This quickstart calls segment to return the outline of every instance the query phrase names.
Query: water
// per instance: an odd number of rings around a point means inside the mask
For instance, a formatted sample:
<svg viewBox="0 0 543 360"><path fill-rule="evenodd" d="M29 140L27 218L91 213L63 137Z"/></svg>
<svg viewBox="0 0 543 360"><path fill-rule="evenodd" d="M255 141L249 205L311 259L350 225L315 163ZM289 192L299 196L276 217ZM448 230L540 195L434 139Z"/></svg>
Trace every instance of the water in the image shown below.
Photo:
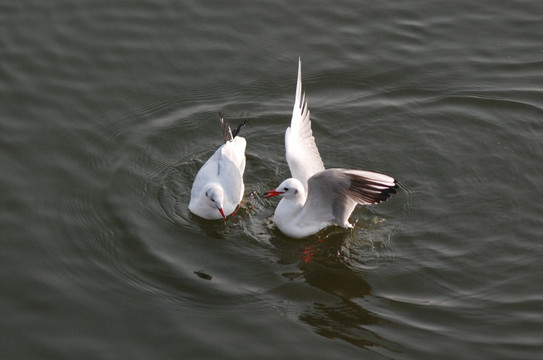
<svg viewBox="0 0 543 360"><path fill-rule="evenodd" d="M2 251L0 255L0 353L3 359L253 359L258 358L311 359L533 359L542 353L543 307L541 217L543 84L542 3L534 1L478 2L318 2L174 2L165 0L56 2L4 0L0 2L0 134ZM402 190L386 204L356 209L350 220L357 223L353 232L332 228L305 240L290 240L279 233L271 221L277 201L260 196L289 176L282 145L294 98L298 55L302 57L304 79L317 142L326 166L376 170L398 177ZM201 220L188 212L189 189L197 170L220 144L219 109L234 123L250 120L243 132L248 141L245 200L239 213L226 222Z"/></svg>

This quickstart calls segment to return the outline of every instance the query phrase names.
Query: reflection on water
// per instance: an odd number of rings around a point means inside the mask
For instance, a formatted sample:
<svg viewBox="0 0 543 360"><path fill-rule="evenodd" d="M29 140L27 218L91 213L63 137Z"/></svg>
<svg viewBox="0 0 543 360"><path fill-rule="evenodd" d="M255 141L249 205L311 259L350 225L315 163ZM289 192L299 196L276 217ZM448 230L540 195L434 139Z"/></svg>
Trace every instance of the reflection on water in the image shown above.
<svg viewBox="0 0 543 360"><path fill-rule="evenodd" d="M304 279L306 283L327 293L335 296L338 300L327 302L315 302L306 310L299 314L299 320L309 325L318 334L327 338L343 340L353 345L365 348L382 347L391 350L392 344L388 341L380 337L369 328L382 320L360 305L365 297L371 294L372 287L364 280L363 275L353 269L350 251L346 245L351 239L352 233L342 230L333 229L318 237L313 237L299 241L294 241L281 236L274 236L271 241L278 251L280 255L278 262L284 264L297 263L300 271L282 274L290 280Z"/></svg>

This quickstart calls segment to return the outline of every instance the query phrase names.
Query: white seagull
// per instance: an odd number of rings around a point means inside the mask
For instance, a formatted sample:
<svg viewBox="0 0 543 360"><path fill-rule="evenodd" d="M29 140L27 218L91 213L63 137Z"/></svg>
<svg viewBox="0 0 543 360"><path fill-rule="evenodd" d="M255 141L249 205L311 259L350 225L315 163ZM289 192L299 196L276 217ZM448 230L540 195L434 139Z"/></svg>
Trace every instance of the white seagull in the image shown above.
<svg viewBox="0 0 543 360"><path fill-rule="evenodd" d="M191 199L188 207L191 212L203 218L212 220L221 219L226 220L226 217L234 212L241 202L244 192L244 186L243 177L246 161L245 156L246 140L242 137L237 135L246 122L241 124L232 132L230 126L221 113L219 113L222 128L224 136L224 144L209 158L196 175L191 191Z"/></svg>
<svg viewBox="0 0 543 360"><path fill-rule="evenodd" d="M357 204L367 205L379 203L388 199L391 195L396 193L397 184L395 179L387 175L369 171L343 169L337 168L325 170L324 166L312 134L310 116L305 95L302 91L301 70L301 60L299 60L298 74L295 100L291 122L285 133L285 142L286 158L292 177L284 181L274 190L267 191L267 197L278 196L282 197L275 211L274 222L279 229L286 235L293 238L302 238L316 233L320 230L331 225L336 225L346 228L354 227L347 221Z"/></svg>

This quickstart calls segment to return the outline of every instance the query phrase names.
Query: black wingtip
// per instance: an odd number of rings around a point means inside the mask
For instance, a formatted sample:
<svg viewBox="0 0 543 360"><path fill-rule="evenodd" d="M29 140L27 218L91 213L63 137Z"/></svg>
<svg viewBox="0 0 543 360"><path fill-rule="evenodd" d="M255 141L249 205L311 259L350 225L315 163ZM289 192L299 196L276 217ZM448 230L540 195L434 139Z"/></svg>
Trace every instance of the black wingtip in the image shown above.
<svg viewBox="0 0 543 360"><path fill-rule="evenodd" d="M222 129L224 137L224 142L231 141L237 136L243 127L247 124L248 120L247 120L240 124L232 131L228 122L224 117L222 113L222 112L219 111L219 115Z"/></svg>
<svg viewBox="0 0 543 360"><path fill-rule="evenodd" d="M377 204L388 200L392 195L396 194L399 187L395 180L393 186L387 185L373 179L369 179L364 177L354 176L350 175L351 184L349 191L353 198L360 202L363 202L369 204Z"/></svg>
<svg viewBox="0 0 543 360"><path fill-rule="evenodd" d="M241 129L245 127L248 121L247 119L246 121L245 121L237 126L238 127L234 130L233 135L234 138L238 135L241 130Z"/></svg>

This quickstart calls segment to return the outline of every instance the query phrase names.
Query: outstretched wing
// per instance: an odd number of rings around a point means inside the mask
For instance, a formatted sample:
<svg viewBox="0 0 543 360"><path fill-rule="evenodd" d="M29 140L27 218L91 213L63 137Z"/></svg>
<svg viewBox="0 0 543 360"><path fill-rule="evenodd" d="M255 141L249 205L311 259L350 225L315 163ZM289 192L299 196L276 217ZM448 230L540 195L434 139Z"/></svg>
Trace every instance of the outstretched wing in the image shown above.
<svg viewBox="0 0 543 360"><path fill-rule="evenodd" d="M298 74L295 100L290 127L286 129L285 138L285 142L286 158L292 177L297 179L303 183L307 193L308 185L308 179L315 174L325 169L313 136L311 126L310 114L304 92L302 94L301 65L301 60L299 60Z"/></svg>
<svg viewBox="0 0 543 360"><path fill-rule="evenodd" d="M309 179L309 190L307 199L301 214L301 218L311 222L330 222L342 226L348 226L348 219L357 204L376 204L387 200L391 195L396 193L397 185L395 179L387 175L368 171L340 169L329 169L315 175Z"/></svg>

